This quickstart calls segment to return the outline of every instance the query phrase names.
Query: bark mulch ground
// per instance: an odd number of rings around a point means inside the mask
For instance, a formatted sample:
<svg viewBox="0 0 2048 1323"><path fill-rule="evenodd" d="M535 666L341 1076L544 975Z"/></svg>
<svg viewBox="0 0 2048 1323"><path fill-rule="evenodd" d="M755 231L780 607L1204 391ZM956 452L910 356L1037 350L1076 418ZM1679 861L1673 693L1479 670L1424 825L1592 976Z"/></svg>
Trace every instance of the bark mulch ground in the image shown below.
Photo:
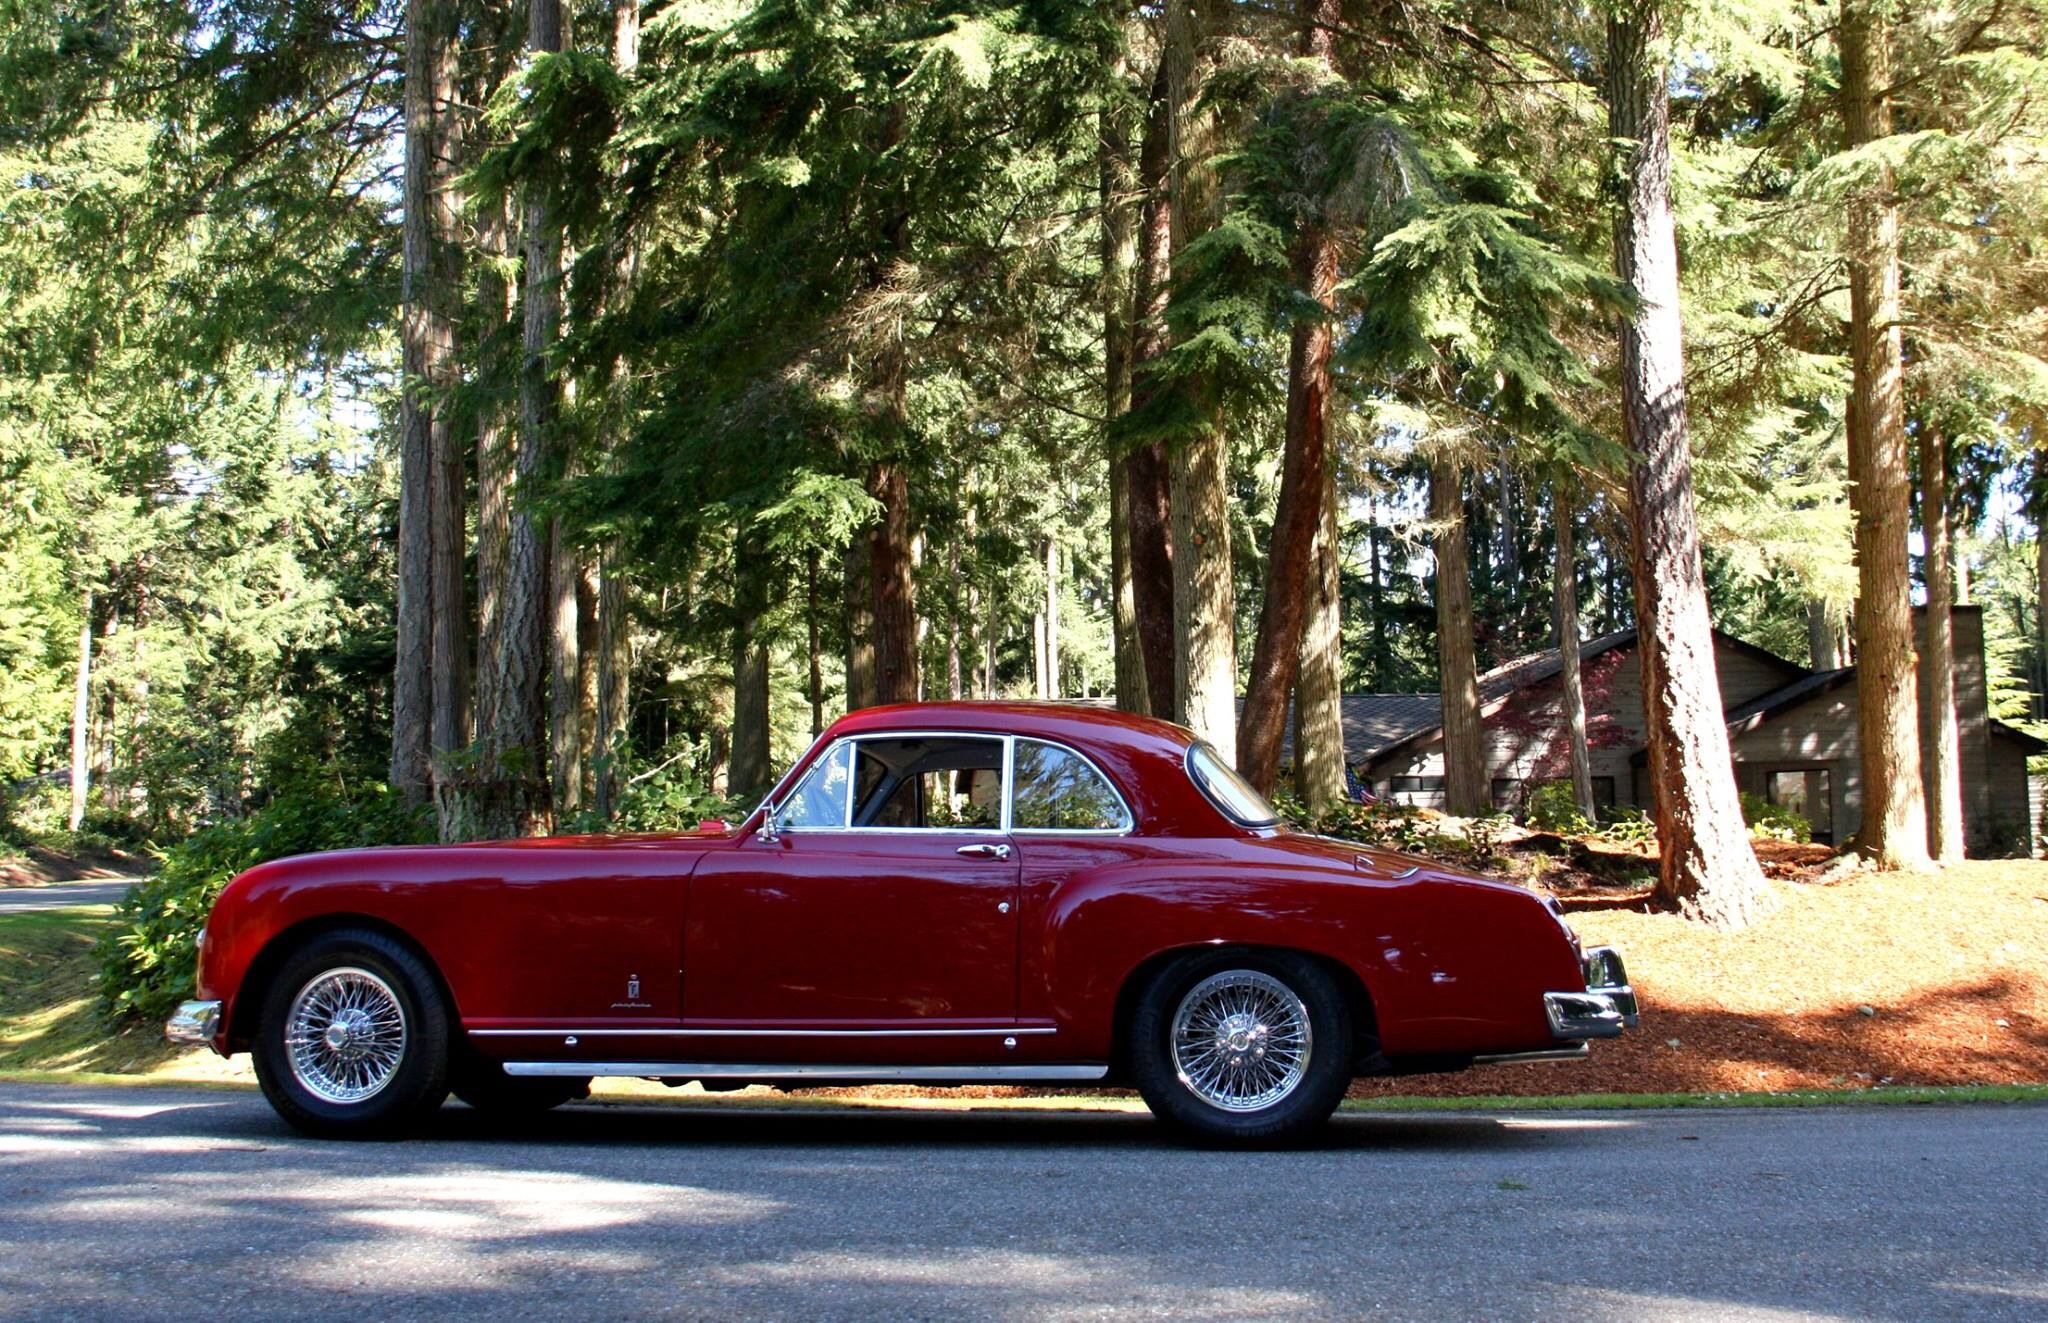
<svg viewBox="0 0 2048 1323"><path fill-rule="evenodd" d="M1539 1095L1592 1092L1705 1092L1867 1087L1877 1084L1988 1084L2048 1082L2048 861L1973 861L1926 874L1847 873L1836 880L1778 881L1781 908L1744 932L1719 933L1669 914L1646 912L1643 895L1573 888L1563 900L1571 921L1588 943L1620 947L1643 1004L1642 1026L1619 1041L1595 1044L1591 1061L1577 1064L1487 1067L1456 1074L1362 1082L1354 1095ZM1823 879L1824 846L1765 846L1767 871L1781 877Z"/></svg>

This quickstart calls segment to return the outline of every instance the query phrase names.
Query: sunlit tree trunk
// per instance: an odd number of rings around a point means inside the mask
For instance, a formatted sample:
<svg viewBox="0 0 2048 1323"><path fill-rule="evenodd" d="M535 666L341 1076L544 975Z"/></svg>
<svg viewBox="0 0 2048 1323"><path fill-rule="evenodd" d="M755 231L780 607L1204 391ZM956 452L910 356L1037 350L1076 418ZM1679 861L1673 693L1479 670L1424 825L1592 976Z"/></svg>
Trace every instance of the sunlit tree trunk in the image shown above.
<svg viewBox="0 0 2048 1323"><path fill-rule="evenodd" d="M1596 814L1580 654L1580 626L1577 593L1577 565L1573 524L1574 510L1561 484L1551 489L1555 537L1554 596L1560 654L1562 698L1574 799L1581 815L1591 822Z"/></svg>
<svg viewBox="0 0 2048 1323"><path fill-rule="evenodd" d="M1857 850L1883 868L1911 867L1928 861L1926 812L1920 768L1919 723L1907 540L1911 504L1904 423L1898 214L1888 166L1871 189L1850 199L1847 234L1853 385L1846 418L1859 587L1855 618L1860 719L1862 824L1857 835ZM1884 11L1869 0L1844 0L1838 31L1842 68L1841 109L1849 147L1865 146L1890 136L1890 37Z"/></svg>
<svg viewBox="0 0 2048 1323"><path fill-rule="evenodd" d="M94 594L89 590L83 592L70 731L69 792L68 827L74 834L81 829L86 811L91 780L90 747L92 652L95 606Z"/></svg>
<svg viewBox="0 0 2048 1323"><path fill-rule="evenodd" d="M456 370L454 325L449 308L456 289L450 244L454 229L456 11L443 0L408 0L406 15L402 254L399 549L391 782L411 804L424 804L431 790L433 751L461 745L462 658L444 656L452 637L459 648L464 622L461 606L461 461L454 454L443 393L452 384ZM440 587L452 610L444 618L436 593L437 573L444 573L451 535L457 573ZM447 673L437 675L436 660L450 661ZM453 510L453 531L440 527Z"/></svg>
<svg viewBox="0 0 2048 1323"><path fill-rule="evenodd" d="M1239 728L1239 769L1255 787L1269 793L1275 784L1287 710L1299 666L1306 619L1316 597L1314 550L1327 478L1327 419L1333 327L1330 317L1338 275L1337 238L1322 220L1305 219L1292 249L1292 283L1319 311L1298 318L1291 334L1286 419L1279 490L1269 544L1265 587ZM1340 0L1301 0L1301 51L1304 58L1324 66L1333 78L1334 25L1342 18Z"/></svg>
<svg viewBox="0 0 2048 1323"><path fill-rule="evenodd" d="M1927 773L1930 848L1935 859L1948 863L1964 858L1966 838L1960 764L1960 740L1956 696L1952 582L1950 575L1951 546L1948 485L1948 450L1944 433L1930 426L1922 434L1921 464L1923 477L1922 522L1926 537L1924 572L1927 596L1924 669L1927 687L1927 727L1930 737Z"/></svg>
<svg viewBox="0 0 2048 1323"><path fill-rule="evenodd" d="M1826 602L1820 599L1810 599L1807 603L1807 618L1810 667L1816 671L1837 669L1842 665L1839 649L1839 627L1829 610Z"/></svg>
<svg viewBox="0 0 2048 1323"><path fill-rule="evenodd" d="M1326 464L1315 540L1308 615L1303 635L1300 667L1295 686L1295 776L1297 793L1312 810L1325 809L1346 797L1345 753L1341 704L1343 665L1341 646L1341 597L1338 496L1333 465Z"/></svg>
<svg viewBox="0 0 2048 1323"><path fill-rule="evenodd" d="M1219 415L1175 446L1170 454L1177 718L1234 764L1237 758L1235 620L1227 441ZM1205 35L1188 5L1167 6L1165 54L1168 82L1172 252L1177 256L1215 224L1220 196L1210 155L1215 129L1213 114L1196 105L1201 82L1196 60Z"/></svg>
<svg viewBox="0 0 2048 1323"><path fill-rule="evenodd" d="M1660 898L1718 926L1743 926L1766 906L1768 893L1741 815L1718 680L1696 518L1687 417L1675 225L1670 202L1670 149L1661 12L1654 0L1632 0L1608 18L1609 138L1625 146L1614 232L1617 274L1638 294L1641 303L1620 322L1620 369L1635 565L1635 591L1651 779L1656 807Z"/></svg>
<svg viewBox="0 0 2048 1323"><path fill-rule="evenodd" d="M509 490L514 461L511 436L500 408L487 404L481 409L476 432L476 602L477 630L474 675L474 726L479 738L489 742L498 725L498 659L501 642L510 525ZM487 259L477 264L475 324L480 341L505 334L512 312L511 286L490 259L509 257L511 240L503 201L486 204L477 220L478 246Z"/></svg>
<svg viewBox="0 0 2048 1323"><path fill-rule="evenodd" d="M913 557L907 472L901 462L878 462L871 467L868 491L882 507L882 517L867 531L872 579L873 642L875 701L884 704L916 701L919 690L917 627L912 574Z"/></svg>
<svg viewBox="0 0 2048 1323"><path fill-rule="evenodd" d="M767 602L761 547L743 543L735 555L740 563L735 588L736 619L733 634L734 673L729 794L748 805L768 791L770 779L770 709L769 648L764 629Z"/></svg>
<svg viewBox="0 0 2048 1323"><path fill-rule="evenodd" d="M1484 762L1482 720L1472 614L1470 554L1459 462L1446 446L1433 447L1429 463L1429 503L1435 566L1435 597L1447 811L1460 817L1481 814L1490 809L1490 790Z"/></svg>

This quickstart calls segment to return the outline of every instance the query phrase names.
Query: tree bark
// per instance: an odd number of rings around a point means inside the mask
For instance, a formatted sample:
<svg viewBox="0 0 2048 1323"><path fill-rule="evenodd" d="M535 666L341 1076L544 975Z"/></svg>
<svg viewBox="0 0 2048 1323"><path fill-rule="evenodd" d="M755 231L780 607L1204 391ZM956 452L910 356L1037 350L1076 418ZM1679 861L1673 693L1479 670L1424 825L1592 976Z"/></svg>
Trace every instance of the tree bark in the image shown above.
<svg viewBox="0 0 2048 1323"><path fill-rule="evenodd" d="M1842 663L1838 646L1839 632L1825 602L1820 599L1808 599L1807 606L1809 661L1811 669L1821 671L1838 669Z"/></svg>
<svg viewBox="0 0 2048 1323"><path fill-rule="evenodd" d="M1581 815L1589 822L1597 820L1581 668L1573 507L1561 484L1551 489L1555 538L1554 596L1560 657L1562 698L1574 799Z"/></svg>
<svg viewBox="0 0 2048 1323"><path fill-rule="evenodd" d="M1152 442L1133 449L1124 459L1133 612L1146 686L1146 707L1153 716L1170 717L1176 712L1175 585L1170 467L1164 444ZM1141 200L1131 322L1131 409L1144 409L1158 389L1145 371L1170 344L1164 313L1170 291L1174 203L1169 186L1170 167L1168 65L1163 54L1150 89L1146 123L1141 143L1137 187Z"/></svg>
<svg viewBox="0 0 2048 1323"><path fill-rule="evenodd" d="M1961 860L1967 850L1960 765L1960 739L1956 697L1952 580L1950 575L1951 541L1948 502L1948 450L1944 433L1931 427L1922 432L1921 466L1923 478L1922 523L1926 538L1925 577L1926 597L1925 655L1927 727L1929 739L1926 791L1929 810L1929 845L1934 858L1944 863Z"/></svg>
<svg viewBox="0 0 2048 1323"><path fill-rule="evenodd" d="M1297 793L1312 811L1324 810L1346 798L1346 754L1342 718L1341 594L1338 501L1334 464L1327 464L1324 472L1314 550L1309 610L1303 634L1300 665L1295 687L1295 779Z"/></svg>
<svg viewBox="0 0 2048 1323"><path fill-rule="evenodd" d="M1846 418L1858 565L1857 678L1860 714L1862 825L1857 836L1857 849L1881 868L1906 868L1928 862L1926 811L1920 772L1919 723L1907 539L1911 502L1904 425L1898 216L1888 167L1872 192L1852 197L1847 213L1853 385ZM1875 143L1892 133L1886 89L1892 79L1889 34L1884 16L1870 0L1843 0L1839 30L1842 71L1841 110L1849 147Z"/></svg>
<svg viewBox="0 0 2048 1323"><path fill-rule="evenodd" d="M1057 540L1049 535L1046 544L1045 574L1046 578L1045 619L1045 697L1056 700L1064 696L1061 678L1060 639L1061 556Z"/></svg>
<svg viewBox="0 0 2048 1323"><path fill-rule="evenodd" d="M509 836L544 831L551 820L547 734L547 687L550 656L550 539L548 527L534 514L531 502L552 461L557 409L557 387L548 357L557 337L559 318L560 242L543 192L532 187L523 203L524 282L520 384L520 425L508 502L507 546L494 691L498 710L486 804L479 805L479 817L488 834ZM563 38L560 0L529 0L527 48L540 54L561 50Z"/></svg>
<svg viewBox="0 0 2048 1323"><path fill-rule="evenodd" d="M1135 185L1130 120L1121 102L1111 102L1099 112L1099 204L1101 212L1101 309L1104 345L1104 414L1106 431L1128 412L1131 403L1133 280L1136 246L1132 202ZM1142 714L1149 711L1144 652L1139 636L1130 546L1131 499L1127 462L1111 445L1105 445L1111 570L1111 620L1116 704L1123 710ZM1120 47L1111 56L1113 77L1119 91L1129 72Z"/></svg>
<svg viewBox="0 0 2048 1323"><path fill-rule="evenodd" d="M1472 615L1470 554L1459 463L1446 447L1438 446L1431 451L1429 497L1435 568L1435 597L1447 811L1457 816L1473 816L1490 811L1491 799L1483 752L1483 734Z"/></svg>
<svg viewBox="0 0 2048 1323"><path fill-rule="evenodd" d="M445 468L453 453L443 392L451 385L456 367L454 325L449 309L455 287L447 244L454 231L454 159L455 13L444 0L407 0L403 107L405 139L402 191L400 477L399 532L391 781L410 804L425 804L432 788L433 749L459 746L462 662L452 658L452 675L437 677L436 662L448 645L447 632L437 626L436 579L449 534L437 524L446 517L450 494ZM454 459L454 542L458 567L461 554L460 459ZM442 589L457 593L451 629L460 640L460 575Z"/></svg>
<svg viewBox="0 0 2048 1323"><path fill-rule="evenodd" d="M490 741L498 725L497 684L510 527L509 490L514 462L503 412L489 403L480 411L476 434L476 606L477 621L473 723L480 740ZM477 266L476 333L480 343L496 340L508 327L512 312L511 287L491 260ZM487 259L509 257L511 240L503 201L489 204L478 217L478 246Z"/></svg>
<svg viewBox="0 0 2048 1323"><path fill-rule="evenodd" d="M823 708L823 686L820 641L820 601L819 588L820 554L814 547L807 554L806 577L806 611L808 670L807 695L810 709L811 733L814 739L821 734L824 727Z"/></svg>
<svg viewBox="0 0 2048 1323"><path fill-rule="evenodd" d="M882 517L868 530L868 541L872 583L875 703L916 702L919 690L917 628L912 572L912 545L907 472L900 462L876 462L870 469L868 491L883 507Z"/></svg>
<svg viewBox="0 0 2048 1323"><path fill-rule="evenodd" d="M1299 667L1306 617L1316 595L1314 549L1328 467L1326 430L1333 328L1331 313L1338 273L1336 236L1320 217L1306 219L1294 241L1291 261L1294 287L1315 304L1316 314L1298 318L1291 332L1286 420L1279 491L1269 544L1266 581L1238 733L1240 771L1257 789L1270 794L1276 782L1288 703ZM1341 18L1340 0L1301 0L1301 53L1333 74L1333 27Z"/></svg>
<svg viewBox="0 0 2048 1323"><path fill-rule="evenodd" d="M1616 272L1637 294L1641 304L1620 323L1620 362L1635 566L1635 591L1649 755L1659 847L1658 898L1719 927L1742 927L1767 906L1769 893L1750 844L1735 785L1705 590L1691 470L1675 226L1670 200L1669 106L1662 51L1662 12L1655 0L1633 0L1609 17L1607 38L1610 139L1626 145L1614 232Z"/></svg>
<svg viewBox="0 0 2048 1323"><path fill-rule="evenodd" d="M873 706L879 702L874 635L875 607L869 534L863 533L849 546L846 557L846 612L847 646L846 669L847 711L853 711Z"/></svg>
<svg viewBox="0 0 2048 1323"><path fill-rule="evenodd" d="M75 834L81 829L87 807L91 778L89 754L90 746L92 651L95 603L94 594L88 589L83 595L70 732L69 791L68 829Z"/></svg>
<svg viewBox="0 0 2048 1323"><path fill-rule="evenodd" d="M762 629L767 606L765 586L758 567L763 561L759 547L750 547L740 555L741 567L736 588L736 617L733 641L734 676L729 794L748 805L766 793L770 783L770 708L769 647Z"/></svg>
<svg viewBox="0 0 2048 1323"><path fill-rule="evenodd" d="M1234 569L1231 553L1227 442L1219 415L1179 443L1170 454L1177 718L1234 765L1237 757ZM1165 55L1168 85L1172 253L1176 258L1215 223L1219 201L1215 170L1208 159L1214 134L1213 115L1196 107L1202 78L1196 64L1204 38L1199 17L1186 5L1167 6Z"/></svg>
<svg viewBox="0 0 2048 1323"><path fill-rule="evenodd" d="M582 741L580 584L583 574L582 555L569 541L560 521L553 521L550 530L548 637L548 706L551 791L557 818L580 810Z"/></svg>

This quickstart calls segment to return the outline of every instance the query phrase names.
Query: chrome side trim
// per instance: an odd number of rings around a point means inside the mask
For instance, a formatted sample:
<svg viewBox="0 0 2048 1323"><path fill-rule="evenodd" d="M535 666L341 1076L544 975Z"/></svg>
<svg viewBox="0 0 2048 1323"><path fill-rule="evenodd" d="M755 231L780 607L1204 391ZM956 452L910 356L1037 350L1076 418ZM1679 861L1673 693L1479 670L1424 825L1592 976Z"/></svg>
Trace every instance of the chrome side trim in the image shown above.
<svg viewBox="0 0 2048 1323"><path fill-rule="evenodd" d="M210 1046L216 1034L221 1016L222 1004L219 1000L193 1000L182 1002L165 1026L165 1037L168 1042L190 1045Z"/></svg>
<svg viewBox="0 0 2048 1323"><path fill-rule="evenodd" d="M1571 1047L1523 1052L1481 1055L1473 1058L1472 1065L1511 1064L1578 1061L1589 1058L1590 1050L1588 1044L1581 1042Z"/></svg>
<svg viewBox="0 0 2048 1323"><path fill-rule="evenodd" d="M556 1036L566 1034L595 1037L734 1037L757 1038L823 1038L833 1039L1006 1036L1056 1035L1056 1027L1011 1027L933 1029L817 1029L692 1028L589 1028L556 1026L537 1028L499 1028L466 1030L472 1037L509 1037Z"/></svg>
<svg viewBox="0 0 2048 1323"><path fill-rule="evenodd" d="M696 1063L660 1061L592 1061L506 1062L503 1069L511 1076L626 1077L681 1079L732 1079L770 1081L856 1080L861 1081L918 1081L956 1083L1015 1082L1088 1082L1101 1080L1109 1073L1106 1065L917 1066Z"/></svg>

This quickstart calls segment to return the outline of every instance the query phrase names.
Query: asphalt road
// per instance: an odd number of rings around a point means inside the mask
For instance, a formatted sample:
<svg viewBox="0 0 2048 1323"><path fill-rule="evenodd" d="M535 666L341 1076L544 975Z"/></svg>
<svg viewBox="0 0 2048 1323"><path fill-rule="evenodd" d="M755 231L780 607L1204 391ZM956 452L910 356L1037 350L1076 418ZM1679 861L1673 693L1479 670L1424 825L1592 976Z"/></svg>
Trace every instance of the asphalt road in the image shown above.
<svg viewBox="0 0 2048 1323"><path fill-rule="evenodd" d="M1345 1115L1317 1151L1233 1155L1175 1148L1143 1116L580 1106L507 1127L451 1104L425 1138L389 1145L299 1140L252 1093L0 1085L0 1317L132 1319L273 1316L336 1318L743 1316L788 1318L1196 1316L1459 1318L2032 1318L2048 1316L2048 1108L2030 1105L1534 1115Z"/></svg>
<svg viewBox="0 0 2048 1323"><path fill-rule="evenodd" d="M87 905L110 904L121 900L136 882L132 877L55 882L40 886L0 887L0 913L30 910L47 910Z"/></svg>

